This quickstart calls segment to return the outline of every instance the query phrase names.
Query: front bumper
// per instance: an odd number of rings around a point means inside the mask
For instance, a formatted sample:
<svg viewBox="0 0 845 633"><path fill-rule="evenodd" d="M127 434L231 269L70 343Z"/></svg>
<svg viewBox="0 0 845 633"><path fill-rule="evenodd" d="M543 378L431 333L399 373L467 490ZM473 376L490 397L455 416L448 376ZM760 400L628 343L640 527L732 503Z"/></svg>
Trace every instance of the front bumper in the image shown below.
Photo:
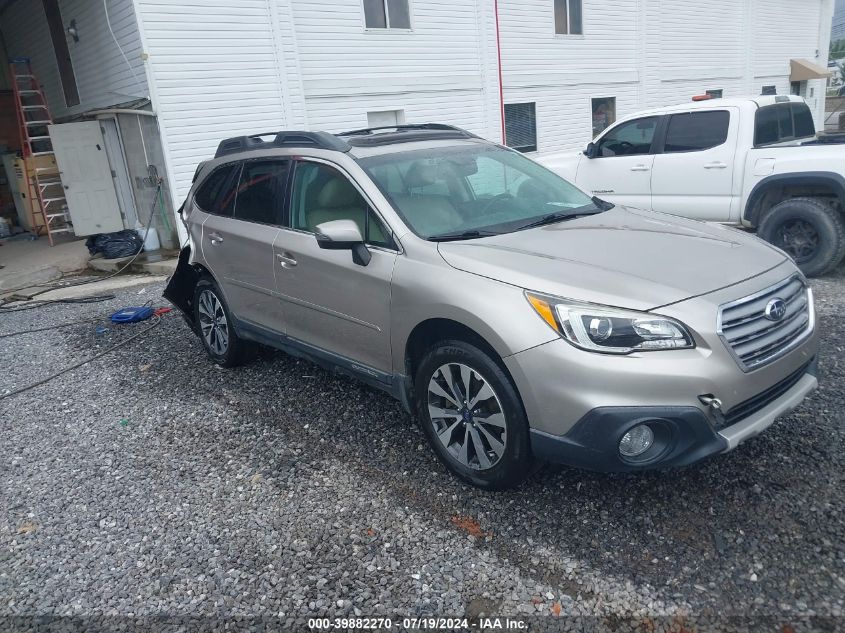
<svg viewBox="0 0 845 633"><path fill-rule="evenodd" d="M716 331L719 307L739 297L748 296L790 276L795 268L787 264L757 277L713 293L653 310L687 324L695 340L696 348L637 353L621 356L585 352L560 339L520 352L503 359L520 392L531 429L533 452L546 459L598 470L624 470L688 465L709 455L731 450L745 439L759 433L795 406L816 387L815 360L818 348L818 333L813 331L781 357L751 371L744 371ZM627 430L645 418L660 420L660 427L673 442L656 460L633 465L620 460L617 444ZM718 410L703 404L714 397L722 403Z"/></svg>
<svg viewBox="0 0 845 633"><path fill-rule="evenodd" d="M710 456L732 450L745 440L758 434L773 424L775 420L797 407L817 386L815 359L808 364L773 387L775 391L763 395L769 398L761 400L759 396L739 405L739 413L748 408L748 414L738 419L719 415L714 422L698 407L600 407L591 411L578 421L565 436L557 436L535 429L530 430L532 452L540 459L598 471L610 472L633 471L689 465ZM640 424L648 424L655 432L655 447L640 461L628 461L620 455L618 448L620 440L632 428Z"/></svg>

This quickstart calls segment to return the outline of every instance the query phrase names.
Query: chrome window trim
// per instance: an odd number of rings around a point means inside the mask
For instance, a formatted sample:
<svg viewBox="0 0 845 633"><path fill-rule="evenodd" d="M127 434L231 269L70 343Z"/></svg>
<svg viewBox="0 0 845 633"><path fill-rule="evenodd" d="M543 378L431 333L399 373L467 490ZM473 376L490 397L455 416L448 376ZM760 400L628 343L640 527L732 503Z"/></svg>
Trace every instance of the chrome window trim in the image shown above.
<svg viewBox="0 0 845 633"><path fill-rule="evenodd" d="M718 310L716 331L723 344L743 372L748 373L764 367L781 358L793 350L806 340L814 332L815 322L815 314L812 290L801 273L795 273L784 280L752 294L720 305ZM772 293L792 283L797 278L804 288L808 304L808 323L806 329L787 345L768 357L763 361L752 366L748 367L736 353L723 331L723 314L726 309L745 304Z"/></svg>

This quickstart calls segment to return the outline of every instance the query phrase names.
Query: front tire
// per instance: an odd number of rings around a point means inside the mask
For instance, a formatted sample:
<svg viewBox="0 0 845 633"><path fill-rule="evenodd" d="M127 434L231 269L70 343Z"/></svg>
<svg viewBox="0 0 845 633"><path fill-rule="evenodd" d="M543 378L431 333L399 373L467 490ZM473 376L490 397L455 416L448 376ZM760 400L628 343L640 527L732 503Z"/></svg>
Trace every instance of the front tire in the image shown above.
<svg viewBox="0 0 845 633"><path fill-rule="evenodd" d="M196 327L205 348L209 356L214 362L222 367L233 367L243 363L248 353L249 343L240 339L234 330L230 312L222 293L216 283L208 278L203 278L197 284L195 289L194 304Z"/></svg>
<svg viewBox="0 0 845 633"><path fill-rule="evenodd" d="M836 267L845 255L845 221L841 212L815 198L794 198L782 202L774 206L765 214L758 227L758 236L788 253L805 275L809 277L821 275Z"/></svg>
<svg viewBox="0 0 845 633"><path fill-rule="evenodd" d="M501 490L515 487L533 472L527 420L516 390L506 373L488 353L464 341L444 341L429 350L421 360L415 378L418 418L435 453L451 472L472 485L489 490Z"/></svg>

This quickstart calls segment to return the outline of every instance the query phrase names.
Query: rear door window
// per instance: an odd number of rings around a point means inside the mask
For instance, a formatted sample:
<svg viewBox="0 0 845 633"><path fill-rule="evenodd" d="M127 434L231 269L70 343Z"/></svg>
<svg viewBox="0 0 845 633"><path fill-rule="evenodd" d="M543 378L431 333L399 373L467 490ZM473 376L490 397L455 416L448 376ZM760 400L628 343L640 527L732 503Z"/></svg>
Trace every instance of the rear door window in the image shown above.
<svg viewBox="0 0 845 633"><path fill-rule="evenodd" d="M241 220L273 225L282 225L283 217L285 193L290 164L290 160L254 160L245 162L242 169L238 186L234 217Z"/></svg>
<svg viewBox="0 0 845 633"><path fill-rule="evenodd" d="M240 163L232 163L218 168L210 174L196 192L195 197L195 204L206 212L214 215L231 216L235 205L237 178L241 165Z"/></svg>
<svg viewBox="0 0 845 633"><path fill-rule="evenodd" d="M730 112L721 110L718 111L692 112L672 115L669 120L664 147L664 153L703 151L723 144L727 140L730 121Z"/></svg>

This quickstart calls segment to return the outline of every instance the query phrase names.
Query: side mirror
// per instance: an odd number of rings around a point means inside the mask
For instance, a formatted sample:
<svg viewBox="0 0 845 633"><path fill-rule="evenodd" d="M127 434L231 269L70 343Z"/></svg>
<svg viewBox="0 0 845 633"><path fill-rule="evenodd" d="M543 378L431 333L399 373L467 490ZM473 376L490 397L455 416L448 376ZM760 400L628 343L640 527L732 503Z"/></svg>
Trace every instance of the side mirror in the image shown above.
<svg viewBox="0 0 845 633"><path fill-rule="evenodd" d="M596 158L598 152L597 147L594 142L590 142L587 146L583 153L590 159Z"/></svg>
<svg viewBox="0 0 845 633"><path fill-rule="evenodd" d="M348 219L330 221L317 225L315 229L315 235L319 248L333 250L351 250L354 264L364 266L368 265L371 259L371 254L365 243L357 224L353 221Z"/></svg>

